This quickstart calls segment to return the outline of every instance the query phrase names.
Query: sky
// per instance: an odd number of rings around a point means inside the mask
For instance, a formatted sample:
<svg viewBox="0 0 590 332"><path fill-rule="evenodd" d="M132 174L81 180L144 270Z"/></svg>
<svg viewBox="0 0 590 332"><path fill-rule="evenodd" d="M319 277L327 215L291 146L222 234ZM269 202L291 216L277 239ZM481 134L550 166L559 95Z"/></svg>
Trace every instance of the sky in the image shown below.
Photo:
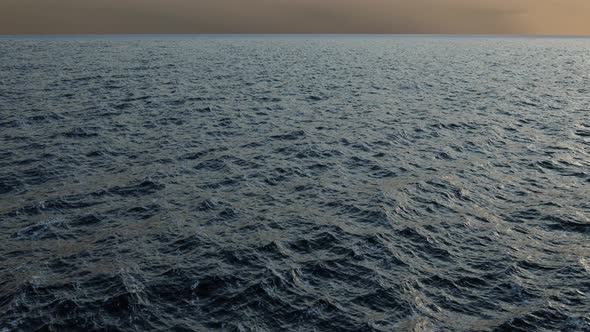
<svg viewBox="0 0 590 332"><path fill-rule="evenodd" d="M546 35L590 35L590 0L0 0L0 34L105 34L128 33L379 33L442 34L523 34Z"/></svg>

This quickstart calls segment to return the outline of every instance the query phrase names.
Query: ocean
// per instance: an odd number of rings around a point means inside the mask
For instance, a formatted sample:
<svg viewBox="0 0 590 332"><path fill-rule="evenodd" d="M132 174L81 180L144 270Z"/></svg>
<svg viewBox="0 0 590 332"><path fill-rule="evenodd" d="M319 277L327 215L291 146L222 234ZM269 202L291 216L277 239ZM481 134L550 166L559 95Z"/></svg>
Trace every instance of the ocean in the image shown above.
<svg viewBox="0 0 590 332"><path fill-rule="evenodd" d="M156 36L97 36L1 37L0 45L0 331L580 331L590 331L590 39L481 36Z"/></svg>

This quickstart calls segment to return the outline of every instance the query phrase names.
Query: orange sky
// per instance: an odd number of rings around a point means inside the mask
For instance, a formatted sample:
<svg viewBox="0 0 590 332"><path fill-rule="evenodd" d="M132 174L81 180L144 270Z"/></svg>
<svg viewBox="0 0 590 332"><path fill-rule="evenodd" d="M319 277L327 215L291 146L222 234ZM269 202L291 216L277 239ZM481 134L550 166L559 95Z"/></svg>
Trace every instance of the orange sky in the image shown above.
<svg viewBox="0 0 590 332"><path fill-rule="evenodd" d="M418 33L507 34L590 35L590 0L0 0L0 34L55 34L128 33Z"/></svg>

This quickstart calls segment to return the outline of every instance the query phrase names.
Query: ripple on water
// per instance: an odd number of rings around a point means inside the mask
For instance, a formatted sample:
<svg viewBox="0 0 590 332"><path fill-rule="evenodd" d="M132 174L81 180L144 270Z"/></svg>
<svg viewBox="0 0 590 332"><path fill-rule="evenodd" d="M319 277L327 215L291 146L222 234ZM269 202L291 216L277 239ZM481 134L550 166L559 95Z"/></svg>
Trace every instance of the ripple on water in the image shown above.
<svg viewBox="0 0 590 332"><path fill-rule="evenodd" d="M9 77L0 94L0 313L0 326L8 331L90 330L383 331L526 331L537 330L590 331L590 241L590 210L588 190L590 162L587 85L588 39L409 37L244 37L194 37L1 39L0 77Z"/></svg>

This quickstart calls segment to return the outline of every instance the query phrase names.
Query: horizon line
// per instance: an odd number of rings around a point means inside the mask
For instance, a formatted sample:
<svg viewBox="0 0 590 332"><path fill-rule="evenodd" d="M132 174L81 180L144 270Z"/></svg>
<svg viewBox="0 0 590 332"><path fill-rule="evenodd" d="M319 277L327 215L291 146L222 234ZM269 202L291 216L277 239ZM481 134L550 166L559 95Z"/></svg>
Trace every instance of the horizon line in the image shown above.
<svg viewBox="0 0 590 332"><path fill-rule="evenodd" d="M0 38L13 37L89 37L112 36L204 36L390 36L427 37L431 36L452 37L515 37L560 38L590 38L590 34L586 35L534 34L514 34L508 33L502 34L466 33L467 34L451 33L360 33L250 33L246 32L228 33L193 33L189 32L185 33L132 33L73 33L55 34L51 33L45 34L4 34L0 33Z"/></svg>

